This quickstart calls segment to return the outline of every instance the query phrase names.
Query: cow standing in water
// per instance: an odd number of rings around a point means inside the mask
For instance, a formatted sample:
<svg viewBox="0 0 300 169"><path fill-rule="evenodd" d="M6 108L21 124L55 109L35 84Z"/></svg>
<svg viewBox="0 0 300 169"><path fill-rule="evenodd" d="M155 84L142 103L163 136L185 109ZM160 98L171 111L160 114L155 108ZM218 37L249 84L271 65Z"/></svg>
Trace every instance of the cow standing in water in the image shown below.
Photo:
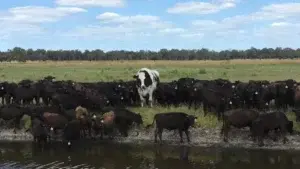
<svg viewBox="0 0 300 169"><path fill-rule="evenodd" d="M149 95L149 99L150 107L154 106L153 105L153 93L156 89L159 82L159 72L155 70L152 70L147 68L143 68L139 70L136 75L132 76L137 80L137 84L136 84L140 98L141 102L141 107L143 107L144 106L145 98L148 94Z"/></svg>

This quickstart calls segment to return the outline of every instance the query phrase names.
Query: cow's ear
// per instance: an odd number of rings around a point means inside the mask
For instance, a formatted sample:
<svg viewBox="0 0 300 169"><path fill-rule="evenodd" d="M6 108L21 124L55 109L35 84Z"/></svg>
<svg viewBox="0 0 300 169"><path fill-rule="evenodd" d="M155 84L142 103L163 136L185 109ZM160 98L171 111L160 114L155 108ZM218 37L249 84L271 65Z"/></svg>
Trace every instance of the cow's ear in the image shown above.
<svg viewBox="0 0 300 169"><path fill-rule="evenodd" d="M134 75L133 78L135 79L139 76L136 75Z"/></svg>

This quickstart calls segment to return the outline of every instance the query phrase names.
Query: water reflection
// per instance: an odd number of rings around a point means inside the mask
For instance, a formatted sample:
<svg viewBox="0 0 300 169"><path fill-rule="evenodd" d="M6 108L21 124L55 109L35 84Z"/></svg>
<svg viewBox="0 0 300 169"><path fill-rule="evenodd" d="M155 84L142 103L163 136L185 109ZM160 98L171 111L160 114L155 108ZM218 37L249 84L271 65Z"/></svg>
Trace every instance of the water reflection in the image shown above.
<svg viewBox="0 0 300 169"><path fill-rule="evenodd" d="M300 167L300 152L294 151L257 150L237 149L200 148L184 146L156 145L146 145L142 146L126 144L103 144L81 143L80 146L73 149L68 149L60 144L54 144L50 147L40 148L35 146L31 143L0 143L0 168L37 168L41 169L46 168L94 168L117 169L156 169L203 169L211 168L222 169L246 169L250 168L263 169L279 169L284 168L295 169Z"/></svg>

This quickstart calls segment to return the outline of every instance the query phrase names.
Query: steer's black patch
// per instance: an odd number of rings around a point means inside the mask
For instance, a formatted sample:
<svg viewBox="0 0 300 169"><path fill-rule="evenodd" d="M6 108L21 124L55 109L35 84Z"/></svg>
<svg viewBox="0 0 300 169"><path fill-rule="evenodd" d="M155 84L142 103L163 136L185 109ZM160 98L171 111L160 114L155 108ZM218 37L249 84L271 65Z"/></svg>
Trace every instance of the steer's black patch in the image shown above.
<svg viewBox="0 0 300 169"><path fill-rule="evenodd" d="M148 72L146 71L139 71L142 73L143 72L145 75L144 83L146 87L148 87L152 85L152 83L153 83L151 78Z"/></svg>

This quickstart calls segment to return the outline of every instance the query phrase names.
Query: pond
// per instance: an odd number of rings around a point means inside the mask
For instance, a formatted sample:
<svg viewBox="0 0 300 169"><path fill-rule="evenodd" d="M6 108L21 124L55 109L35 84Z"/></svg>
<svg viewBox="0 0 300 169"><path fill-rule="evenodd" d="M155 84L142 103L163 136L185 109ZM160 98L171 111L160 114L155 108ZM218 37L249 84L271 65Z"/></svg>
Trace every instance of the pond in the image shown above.
<svg viewBox="0 0 300 169"><path fill-rule="evenodd" d="M0 142L0 153L1 159L0 164L0 168L14 169L33 168L39 169L72 168L88 169L92 168L97 169L154 169L207 169L211 168L216 169L276 169L282 168L295 169L300 167L300 151L288 150L267 150L255 149L231 148L209 147L210 148L173 145L162 145L117 143L81 143L81 145L68 149L61 144L55 143L49 147L41 148L34 145L30 142Z"/></svg>

